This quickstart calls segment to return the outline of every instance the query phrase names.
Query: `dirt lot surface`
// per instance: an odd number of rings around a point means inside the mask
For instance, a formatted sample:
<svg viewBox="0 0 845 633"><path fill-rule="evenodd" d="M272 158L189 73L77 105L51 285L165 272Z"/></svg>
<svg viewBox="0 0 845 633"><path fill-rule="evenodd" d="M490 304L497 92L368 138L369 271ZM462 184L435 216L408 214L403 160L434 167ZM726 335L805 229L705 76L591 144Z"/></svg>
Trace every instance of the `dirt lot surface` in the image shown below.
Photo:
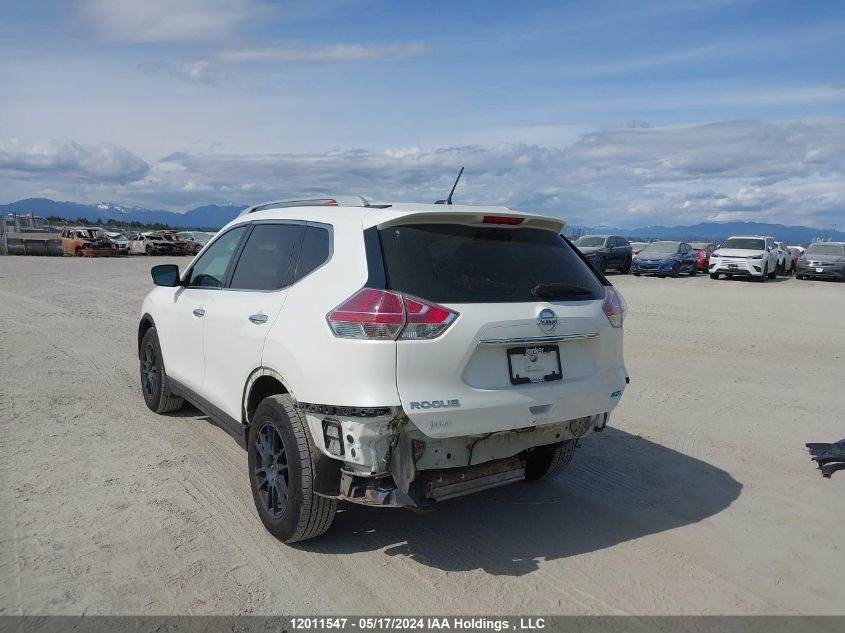
<svg viewBox="0 0 845 633"><path fill-rule="evenodd" d="M845 614L845 471L823 480L802 446L807 441L838 441L845 433L845 284L783 280L764 284L696 278L662 279L613 276L631 306L626 332L626 356L632 382L606 433L587 438L567 473L549 484L519 484L448 502L431 514L344 506L328 535L292 548L276 542L259 524L248 488L245 451L193 408L173 416L156 416L146 409L139 392L136 329L141 299L150 286L149 265L176 260L140 258L112 260L0 257L0 614L446 613L577 614L804 613Z"/></svg>

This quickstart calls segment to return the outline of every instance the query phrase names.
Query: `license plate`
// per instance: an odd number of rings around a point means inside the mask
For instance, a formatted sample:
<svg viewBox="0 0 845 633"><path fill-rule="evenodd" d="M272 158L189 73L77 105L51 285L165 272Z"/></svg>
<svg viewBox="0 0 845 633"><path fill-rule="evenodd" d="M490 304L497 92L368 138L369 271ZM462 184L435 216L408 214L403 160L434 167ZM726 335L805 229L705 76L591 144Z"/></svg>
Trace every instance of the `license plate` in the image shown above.
<svg viewBox="0 0 845 633"><path fill-rule="evenodd" d="M558 346L554 345L532 346L513 348L507 350L508 365L511 384L515 385L533 383L541 383L562 379L562 371Z"/></svg>
<svg viewBox="0 0 845 633"><path fill-rule="evenodd" d="M815 269L817 273L822 273L824 270L824 268L822 267L818 267Z"/></svg>
<svg viewBox="0 0 845 633"><path fill-rule="evenodd" d="M737 269L738 267L738 265L736 264L729 264L729 269Z"/></svg>

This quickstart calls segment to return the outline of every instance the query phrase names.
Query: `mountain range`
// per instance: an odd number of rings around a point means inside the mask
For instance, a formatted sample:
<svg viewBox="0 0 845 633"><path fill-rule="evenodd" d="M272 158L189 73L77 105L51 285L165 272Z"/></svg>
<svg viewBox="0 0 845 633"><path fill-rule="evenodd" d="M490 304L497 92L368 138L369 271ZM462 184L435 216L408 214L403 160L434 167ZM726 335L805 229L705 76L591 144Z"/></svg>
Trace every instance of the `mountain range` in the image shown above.
<svg viewBox="0 0 845 633"><path fill-rule="evenodd" d="M219 228L235 217L244 207L240 205L208 205L197 207L183 213L119 205L114 203L85 204L52 200L44 198L29 198L0 206L0 212L24 214L31 213L42 217L56 216L72 220L85 218L91 221L113 219L127 222L138 221L145 224L161 223L180 228ZM769 235L791 244L807 244L819 237L845 242L845 232L820 229L810 227L754 222L705 222L687 226L651 226L633 229L599 227L567 226L566 235L577 235L590 233L623 235L632 238L701 240L720 240L733 235Z"/></svg>

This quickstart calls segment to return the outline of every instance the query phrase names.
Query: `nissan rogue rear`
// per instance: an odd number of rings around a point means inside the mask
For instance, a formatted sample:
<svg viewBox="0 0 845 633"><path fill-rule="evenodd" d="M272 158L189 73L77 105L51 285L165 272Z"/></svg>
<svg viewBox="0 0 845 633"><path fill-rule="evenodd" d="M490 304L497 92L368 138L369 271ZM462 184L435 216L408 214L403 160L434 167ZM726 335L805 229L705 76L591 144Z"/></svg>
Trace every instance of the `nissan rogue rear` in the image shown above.
<svg viewBox="0 0 845 633"><path fill-rule="evenodd" d="M148 407L163 414L191 402L234 435L248 451L249 478L258 515L268 530L286 543L315 537L329 529L339 499L374 506L425 508L465 494L521 480L536 481L556 476L569 464L580 438L604 429L629 380L622 355L625 300L560 234L565 223L560 219L490 207L400 204L371 205L361 197L269 203L248 209L218 233L183 272L170 263L152 268L156 286L144 301L138 336L142 391Z"/></svg>

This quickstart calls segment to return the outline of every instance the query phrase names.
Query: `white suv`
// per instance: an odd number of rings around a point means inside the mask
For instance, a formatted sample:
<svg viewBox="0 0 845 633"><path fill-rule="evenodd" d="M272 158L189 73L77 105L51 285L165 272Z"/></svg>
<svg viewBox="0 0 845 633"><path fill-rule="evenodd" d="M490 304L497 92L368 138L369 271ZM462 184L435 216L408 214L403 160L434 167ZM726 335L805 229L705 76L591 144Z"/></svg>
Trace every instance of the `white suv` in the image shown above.
<svg viewBox="0 0 845 633"><path fill-rule="evenodd" d="M711 256L709 267L710 279L717 279L721 273L729 279L735 276L751 277L763 282L767 279L774 279L778 272L780 264L779 260L780 254L772 237L754 236L736 236L727 238Z"/></svg>
<svg viewBox="0 0 845 633"><path fill-rule="evenodd" d="M232 433L248 451L249 478L259 517L270 532L286 543L316 537L330 527L338 499L378 506L426 507L449 498L519 480L540 480L557 474L568 465L580 437L603 429L629 381L623 358L623 324L626 308L623 298L560 234L564 221L500 208L418 204L372 205L357 197L338 204L338 199L269 203L248 209L221 230L181 274L172 263L151 269L156 286L144 300L138 338L143 398L150 409L162 413L177 410L186 399Z"/></svg>

